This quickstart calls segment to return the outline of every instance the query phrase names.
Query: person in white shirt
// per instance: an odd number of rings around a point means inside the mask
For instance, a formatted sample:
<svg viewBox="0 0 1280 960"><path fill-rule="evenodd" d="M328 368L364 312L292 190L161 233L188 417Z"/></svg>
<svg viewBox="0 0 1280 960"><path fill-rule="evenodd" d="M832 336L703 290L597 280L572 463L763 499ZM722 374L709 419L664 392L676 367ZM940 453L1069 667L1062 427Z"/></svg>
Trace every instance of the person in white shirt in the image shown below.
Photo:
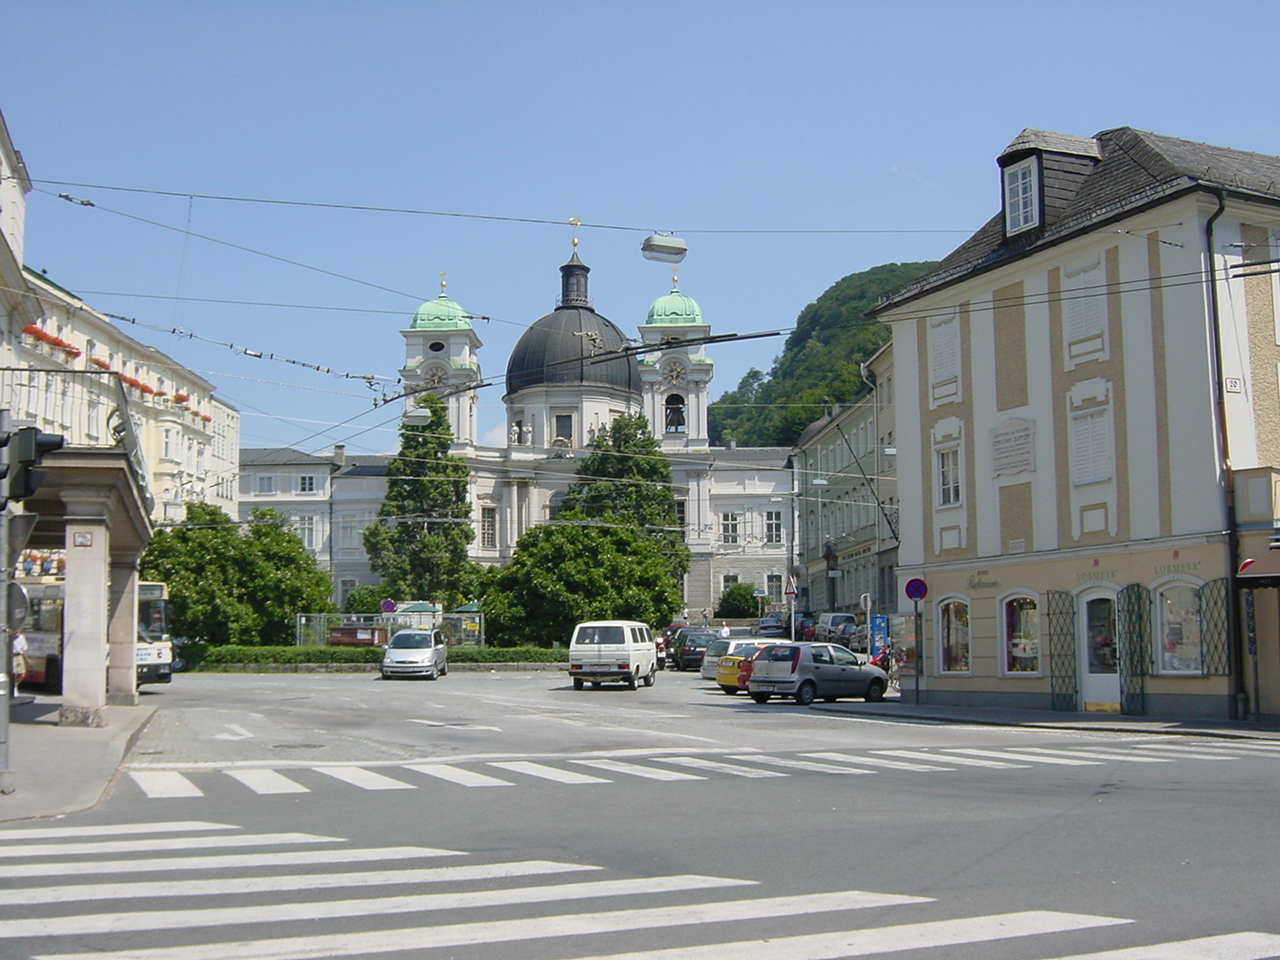
<svg viewBox="0 0 1280 960"><path fill-rule="evenodd" d="M731 635L731 630L726 623L722 620L722 626L719 632L719 637L728 639Z"/></svg>
<svg viewBox="0 0 1280 960"><path fill-rule="evenodd" d="M27 639L20 631L15 631L12 638L11 648L12 654L13 687L15 692L18 686L25 678L28 667L27 657L29 646Z"/></svg>

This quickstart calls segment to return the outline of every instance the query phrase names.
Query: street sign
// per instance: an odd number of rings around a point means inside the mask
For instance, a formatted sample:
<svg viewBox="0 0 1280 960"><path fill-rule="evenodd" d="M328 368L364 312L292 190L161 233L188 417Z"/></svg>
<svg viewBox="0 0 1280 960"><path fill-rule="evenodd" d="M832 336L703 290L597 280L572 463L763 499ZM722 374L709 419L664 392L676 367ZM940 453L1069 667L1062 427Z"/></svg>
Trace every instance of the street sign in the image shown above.
<svg viewBox="0 0 1280 960"><path fill-rule="evenodd" d="M785 592L785 596L795 596L797 593L796 583L794 578L789 578Z"/></svg>
<svg viewBox="0 0 1280 960"><path fill-rule="evenodd" d="M24 622L28 612L28 597L23 585L15 581L10 581L8 585L8 625L11 630L19 630Z"/></svg>
<svg viewBox="0 0 1280 960"><path fill-rule="evenodd" d="M910 599L917 601L924 599L928 591L927 585L924 580L917 578L913 578L906 583L905 588L906 596Z"/></svg>
<svg viewBox="0 0 1280 960"><path fill-rule="evenodd" d="M384 613L392 613L396 612L397 603L391 599L384 599L381 603L381 608Z"/></svg>

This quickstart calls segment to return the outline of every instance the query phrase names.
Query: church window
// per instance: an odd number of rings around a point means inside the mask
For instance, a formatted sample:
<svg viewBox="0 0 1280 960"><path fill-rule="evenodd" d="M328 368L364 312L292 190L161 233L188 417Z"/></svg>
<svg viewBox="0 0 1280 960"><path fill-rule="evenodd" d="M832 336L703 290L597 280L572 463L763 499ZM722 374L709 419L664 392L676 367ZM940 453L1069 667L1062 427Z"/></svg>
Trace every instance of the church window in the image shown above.
<svg viewBox="0 0 1280 960"><path fill-rule="evenodd" d="M572 443L573 437L573 418L571 414L557 414L555 417L555 439L562 440Z"/></svg>
<svg viewBox="0 0 1280 960"><path fill-rule="evenodd" d="M480 547L490 549L497 548L497 509L493 507L481 507L481 526Z"/></svg>
<svg viewBox="0 0 1280 960"><path fill-rule="evenodd" d="M445 343L438 341L434 341L429 344L429 350L436 353L443 352L446 347Z"/></svg>
<svg viewBox="0 0 1280 960"><path fill-rule="evenodd" d="M686 405L685 398L678 394L671 394L665 400L665 430L669 433L684 433L686 428Z"/></svg>

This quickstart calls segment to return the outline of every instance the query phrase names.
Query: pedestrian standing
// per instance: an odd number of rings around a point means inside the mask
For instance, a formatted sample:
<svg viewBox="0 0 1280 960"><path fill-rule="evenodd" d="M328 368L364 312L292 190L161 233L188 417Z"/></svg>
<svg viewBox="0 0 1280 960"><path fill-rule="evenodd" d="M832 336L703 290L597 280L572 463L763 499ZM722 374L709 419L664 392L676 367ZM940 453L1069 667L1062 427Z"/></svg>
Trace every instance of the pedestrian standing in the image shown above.
<svg viewBox="0 0 1280 960"><path fill-rule="evenodd" d="M731 635L731 631L726 622L722 621L722 626L719 632L720 638L728 639Z"/></svg>
<svg viewBox="0 0 1280 960"><path fill-rule="evenodd" d="M13 633L11 645L13 681L13 693L15 693L19 684L23 682L28 670L28 657L29 643L20 630Z"/></svg>

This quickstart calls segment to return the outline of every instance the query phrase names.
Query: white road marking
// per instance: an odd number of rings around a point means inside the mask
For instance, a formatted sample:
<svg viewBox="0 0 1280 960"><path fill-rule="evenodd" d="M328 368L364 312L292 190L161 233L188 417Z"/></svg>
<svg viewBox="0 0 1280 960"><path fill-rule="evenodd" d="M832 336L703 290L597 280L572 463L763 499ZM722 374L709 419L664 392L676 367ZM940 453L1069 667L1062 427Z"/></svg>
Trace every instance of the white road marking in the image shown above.
<svg viewBox="0 0 1280 960"><path fill-rule="evenodd" d="M890 760L882 758L843 754L835 752L817 752L804 755L820 759L826 759L857 764L876 766L891 769L923 772L934 771L941 771L954 772L955 767L948 767L930 763L916 763L899 760Z"/></svg>
<svg viewBox="0 0 1280 960"><path fill-rule="evenodd" d="M541 764L528 761L512 761L508 762L493 762L488 765L564 784L580 785L587 784L612 783L612 781L605 779L563 770Z"/></svg>
<svg viewBox="0 0 1280 960"><path fill-rule="evenodd" d="M219 848L304 843L323 843L340 842L340 838L301 833L270 833L266 834L226 836L147 838L135 840L49 844L17 844L0 846L0 858L39 856L80 855L95 855L127 852L186 851L199 848Z"/></svg>
<svg viewBox="0 0 1280 960"><path fill-rule="evenodd" d="M501 879L600 870L602 867L549 861L523 861L492 864L355 872L337 872L200 880L180 880L103 884L95 881L90 884L71 884L0 891L0 904L8 906L181 896L202 896L345 888Z"/></svg>
<svg viewBox="0 0 1280 960"><path fill-rule="evenodd" d="M747 760L809 772L842 775L871 774L875 772L846 766L840 766L795 758L776 757L763 755L754 755L750 756L735 756L731 758L738 761Z"/></svg>
<svg viewBox="0 0 1280 960"><path fill-rule="evenodd" d="M982 760L970 757L957 756L949 754L945 756L924 751L894 750L876 750L876 754L900 757L912 760L933 761L942 761L949 764L1001 769L1026 769L1028 765L988 760Z"/></svg>
<svg viewBox="0 0 1280 960"><path fill-rule="evenodd" d="M930 902L929 898L851 891L707 903L691 903L665 907L547 916L413 928L236 942L233 949L236 960L310 960L342 956L358 956L476 944L496 944L607 933L781 917ZM41 955L34 960L227 960L227 943L139 949L118 952L97 951L86 953Z"/></svg>
<svg viewBox="0 0 1280 960"><path fill-rule="evenodd" d="M1096 761L1085 759L1072 759L1054 756L1038 756L1019 753L1012 749L1000 751L970 748L946 748L945 753L949 755L955 753L971 756L1007 759L1011 759L1036 763L1079 766L1084 765L1101 765Z"/></svg>
<svg viewBox="0 0 1280 960"><path fill-rule="evenodd" d="M1268 933L1243 932L1167 943L1074 955L1070 957L1060 957L1055 960L1266 960L1280 956L1280 936Z"/></svg>
<svg viewBox="0 0 1280 960"><path fill-rule="evenodd" d="M678 771L667 770L609 759L600 758L575 760L570 762L612 772L663 781L702 780L704 777Z"/></svg>
<svg viewBox="0 0 1280 960"><path fill-rule="evenodd" d="M255 793L263 795L302 793L311 792L308 788L271 769L247 769L243 770L229 770L224 773L243 784Z"/></svg>
<svg viewBox="0 0 1280 960"><path fill-rule="evenodd" d="M54 918L0 919L0 938L55 935L66 937L94 934L217 927L233 924L273 923L359 916L365 917L517 904L541 903L614 896L633 897L644 895L751 885L754 881L688 875L670 876L432 894L419 894L380 898L270 904L242 907L194 908L116 913L87 914ZM242 955L238 946L231 954L239 959Z"/></svg>
<svg viewBox="0 0 1280 960"><path fill-rule="evenodd" d="M513 786L510 782L481 773L445 764L424 763L403 765L405 769L425 774L457 784L468 787Z"/></svg>
<svg viewBox="0 0 1280 960"><path fill-rule="evenodd" d="M333 767L315 767L317 771L362 789L374 791L379 790L414 789L411 785L376 772L357 766L337 766Z"/></svg>
<svg viewBox="0 0 1280 960"><path fill-rule="evenodd" d="M215 734L213 738L227 740L240 740L254 738L253 734L234 724L224 724L232 733Z"/></svg>
<svg viewBox="0 0 1280 960"><path fill-rule="evenodd" d="M681 756L659 757L654 759L664 763L670 763L708 771L714 773L750 778L779 777L784 777L789 775L779 771L755 769L699 757Z"/></svg>
<svg viewBox="0 0 1280 960"><path fill-rule="evenodd" d="M494 726L467 723L463 722L444 722L410 718L408 722L434 727L445 727L458 729L502 732L502 728Z"/></svg>
<svg viewBox="0 0 1280 960"><path fill-rule="evenodd" d="M146 835L209 830L225 830L242 829L233 825L202 821L151 821L132 824L84 826L69 826L7 829L0 830L0 843L13 839L43 839L73 837Z"/></svg>
<svg viewBox="0 0 1280 960"><path fill-rule="evenodd" d="M1140 749L1167 752L1189 759L1201 759L1219 761L1232 761L1242 759L1239 755L1224 753L1210 752L1212 748L1207 748L1161 743L1143 743L1134 745L1136 749Z"/></svg>
<svg viewBox="0 0 1280 960"><path fill-rule="evenodd" d="M1137 755L1131 752L1119 749L1099 748L1084 750L1073 748L1054 748L1021 747L1017 750L1028 753L1040 753L1097 759L1098 760L1123 761L1139 763L1160 763L1177 762L1172 758L1148 757Z"/></svg>
<svg viewBox="0 0 1280 960"><path fill-rule="evenodd" d="M182 774L175 771L129 771L129 775L149 798L156 799L204 796L203 792Z"/></svg>
<svg viewBox="0 0 1280 960"><path fill-rule="evenodd" d="M313 850L197 856L47 863L6 864L3 868L4 877L49 877L106 874L115 875L130 873L163 871L216 870L247 867L355 863L360 862L417 859L442 856L464 856L464 852L434 848L411 847L392 847L336 850Z"/></svg>
<svg viewBox="0 0 1280 960"><path fill-rule="evenodd" d="M1088 929L1132 922L1124 919L1045 911L1028 912L908 924L868 929L634 952L577 958L583 960L753 960L828 960L994 941Z"/></svg>

